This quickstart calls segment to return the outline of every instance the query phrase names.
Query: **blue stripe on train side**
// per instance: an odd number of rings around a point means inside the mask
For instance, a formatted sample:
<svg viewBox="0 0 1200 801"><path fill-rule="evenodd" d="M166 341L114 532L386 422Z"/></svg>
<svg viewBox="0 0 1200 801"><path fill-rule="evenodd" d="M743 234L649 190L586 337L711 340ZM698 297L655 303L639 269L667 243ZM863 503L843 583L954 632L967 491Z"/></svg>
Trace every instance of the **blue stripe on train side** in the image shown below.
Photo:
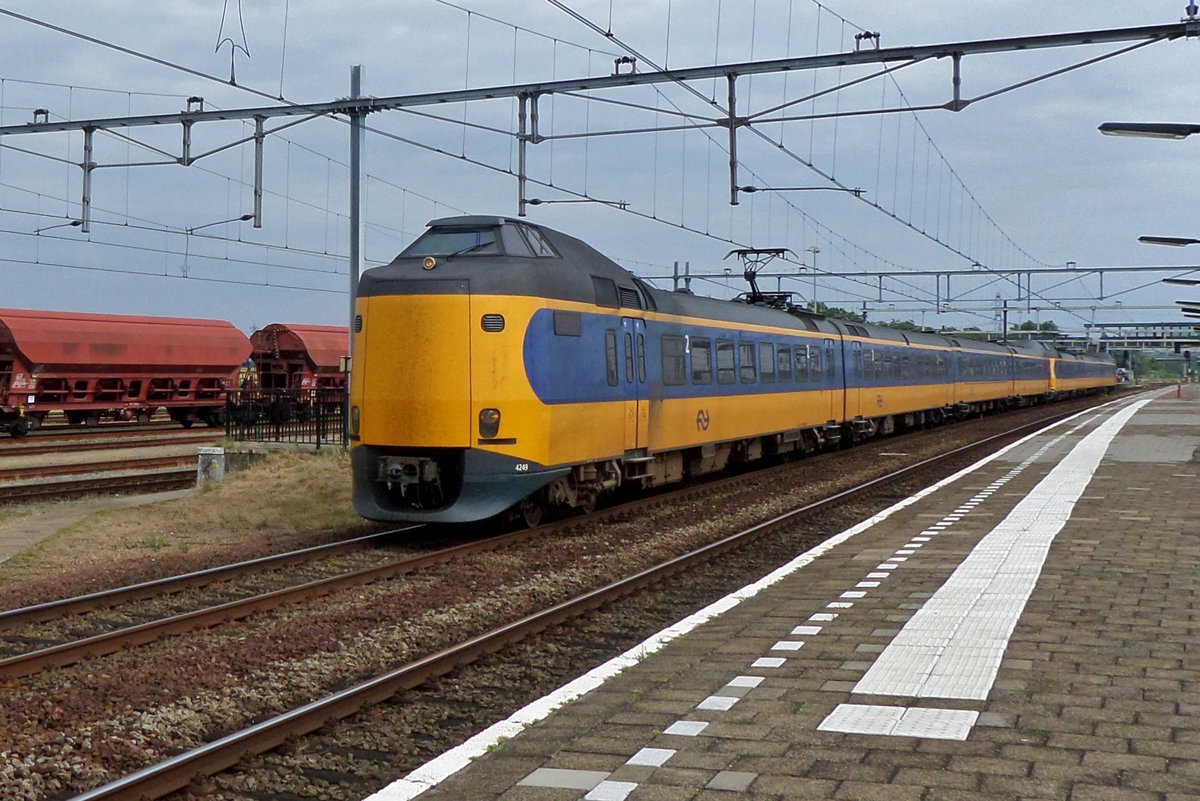
<svg viewBox="0 0 1200 801"><path fill-rule="evenodd" d="M834 337L767 336L728 328L653 321L646 324L646 387L650 398L699 398L717 395L743 395L843 388L844 369L842 341ZM546 404L582 403L619 400L631 396L633 385L626 382L625 357L619 314L579 313L578 335L555 334L553 308L536 312L527 329L523 346L527 377L537 397ZM811 381L740 383L738 341L769 342L790 347L804 344L822 349L822 371ZM713 383L697 385L691 382L690 355L686 367L687 379L685 384L667 386L662 383L662 335L685 336L708 339L713 346ZM950 383L955 370L948 375L899 377L894 374L858 377L853 369L847 381L850 387L919 386ZM721 384L716 381L715 344L718 339L734 340L735 383ZM618 385L608 385L605 358L605 331L612 329L617 335ZM868 349L889 352L895 360L920 351L901 345L871 344ZM1001 360L1011 366L1011 357L988 354L982 361ZM830 378L827 368L830 351L833 355L835 371ZM953 351L941 351L954 364ZM980 376L958 380L987 380L991 377ZM825 342L832 341L831 351Z"/></svg>

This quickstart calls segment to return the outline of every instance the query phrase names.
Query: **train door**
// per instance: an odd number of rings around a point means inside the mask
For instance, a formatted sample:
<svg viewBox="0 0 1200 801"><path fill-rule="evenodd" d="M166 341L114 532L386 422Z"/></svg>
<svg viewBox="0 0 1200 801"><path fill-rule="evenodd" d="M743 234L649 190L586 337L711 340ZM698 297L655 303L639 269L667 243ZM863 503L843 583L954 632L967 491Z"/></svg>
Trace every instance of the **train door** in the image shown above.
<svg viewBox="0 0 1200 801"><path fill-rule="evenodd" d="M621 323L621 343L623 368L622 378L625 388L625 451L648 448L649 408L647 386L645 323L642 319L623 317Z"/></svg>
<svg viewBox="0 0 1200 801"><path fill-rule="evenodd" d="M860 414L860 397L863 380L863 351L861 342L854 341L849 343L850 347L850 354L843 354L843 379L841 383L845 389L844 407L839 419L850 420Z"/></svg>

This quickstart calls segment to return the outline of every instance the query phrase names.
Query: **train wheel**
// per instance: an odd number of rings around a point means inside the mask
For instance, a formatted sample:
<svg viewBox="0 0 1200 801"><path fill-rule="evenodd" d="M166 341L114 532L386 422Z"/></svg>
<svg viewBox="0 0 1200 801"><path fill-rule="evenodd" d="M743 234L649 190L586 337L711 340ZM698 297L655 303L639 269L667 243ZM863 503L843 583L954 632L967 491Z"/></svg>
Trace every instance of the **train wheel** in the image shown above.
<svg viewBox="0 0 1200 801"><path fill-rule="evenodd" d="M98 426L100 422L101 416L99 413L87 413L83 419L84 425L90 427Z"/></svg>
<svg viewBox="0 0 1200 801"><path fill-rule="evenodd" d="M195 421L193 418L187 417L183 417L178 419L178 421L182 427L186 429L190 429L193 425Z"/></svg>
<svg viewBox="0 0 1200 801"><path fill-rule="evenodd" d="M12 424L10 428L10 433L12 437L17 438L25 437L31 429L33 427L29 418L23 416L17 418Z"/></svg>
<svg viewBox="0 0 1200 801"><path fill-rule="evenodd" d="M522 501L519 506L520 517L525 526L529 528L533 528L539 525L542 521L545 510L539 499L531 497Z"/></svg>

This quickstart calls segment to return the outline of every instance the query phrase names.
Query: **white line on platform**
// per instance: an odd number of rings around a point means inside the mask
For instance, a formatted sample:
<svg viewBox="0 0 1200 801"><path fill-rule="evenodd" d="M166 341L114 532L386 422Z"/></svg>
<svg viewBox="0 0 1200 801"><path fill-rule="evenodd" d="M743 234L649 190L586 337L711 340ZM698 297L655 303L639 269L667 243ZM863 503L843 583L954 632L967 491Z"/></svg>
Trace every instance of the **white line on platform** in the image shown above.
<svg viewBox="0 0 1200 801"><path fill-rule="evenodd" d="M583 695L662 648L669 642L688 633L703 623L716 618L813 561L838 545L965 476L991 463L1037 436L1044 435L1045 428L1007 446L823 542L757 581L732 593L650 637L638 645L519 710L452 749L427 762L368 797L365 801L407 801L441 783L504 740L516 736L526 727L546 717L561 706ZM827 604L825 608L850 609L852 602L836 601ZM1050 427L1063 426L1088 412L1081 412ZM878 569L893 569L895 565L881 565Z"/></svg>
<svg viewBox="0 0 1200 801"><path fill-rule="evenodd" d="M985 535L942 587L913 615L854 688L855 693L926 698L985 699L993 683L1011 634L1037 581L1054 538L1065 524L1117 432L1149 399L1143 399L1115 413L1082 439L992 531Z"/></svg>

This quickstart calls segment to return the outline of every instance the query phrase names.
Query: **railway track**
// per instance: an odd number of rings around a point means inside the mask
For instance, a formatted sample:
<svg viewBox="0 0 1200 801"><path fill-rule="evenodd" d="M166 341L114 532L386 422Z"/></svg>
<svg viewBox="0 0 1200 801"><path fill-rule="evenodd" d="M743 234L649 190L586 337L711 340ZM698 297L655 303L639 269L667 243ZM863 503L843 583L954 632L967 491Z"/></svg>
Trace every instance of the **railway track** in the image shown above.
<svg viewBox="0 0 1200 801"><path fill-rule="evenodd" d="M199 628L227 623L285 604L315 598L328 593L390 577L453 558L455 549L444 549L428 555L387 561L382 564L297 583L284 582L282 587L235 600L192 608L166 617L46 645L33 650L0 657L0 678L19 678L53 666L67 666L85 658L101 656ZM46 640L46 623L71 618L71 632L78 631L84 623L76 618L82 615L148 599L159 599L248 576L259 579L267 572L306 566L323 559L331 559L381 544L394 536L419 530L423 526L411 526L333 543L69 598L0 612L1 651L12 652L25 642Z"/></svg>
<svg viewBox="0 0 1200 801"><path fill-rule="evenodd" d="M161 492L194 487L196 472L194 467L188 468L147 473L72 479L38 484L0 486L0 504L11 503L28 503L38 501L61 500L100 494L123 494Z"/></svg>
<svg viewBox="0 0 1200 801"><path fill-rule="evenodd" d="M39 436L31 435L25 439L17 440L10 437L0 438L0 459L7 456L36 456L60 453L74 453L99 450L210 442L220 438L224 434L220 430L205 428L201 430L184 429L173 423L156 426L115 425L111 428L83 430L74 427Z"/></svg>
<svg viewBox="0 0 1200 801"><path fill-rule="evenodd" d="M93 428L82 428L64 425L36 431L26 439L0 438L0 504L58 500L98 494L129 494L181 489L194 485L196 472L194 451L180 453L180 448L212 442L219 435L211 429L188 431L168 419L146 425L112 423ZM119 455L138 448L146 454L135 457ZM70 457L89 452L96 455L77 459Z"/></svg>
<svg viewBox="0 0 1200 801"><path fill-rule="evenodd" d="M812 527L814 519L827 517L832 510L874 496L882 506L893 499L897 483L925 482L971 456L1076 411L1072 409L889 472L884 475L720 537L686 553L676 554L605 585L587 588L568 599L561 600L435 650L319 700L299 706L257 724L225 736L78 796L76 800L158 798L189 785L199 775L212 775L233 766L251 754L262 753L386 699L535 634L666 581L682 573L692 577L720 555L748 547L801 526ZM442 561L460 559L477 546L495 549L513 544L519 538L546 538L552 528L595 524L600 518L591 516L426 555L421 558ZM679 503L716 492L712 483L641 500L597 513L611 520L636 518L650 506ZM784 466L753 476L767 485L796 466ZM714 484L746 480L740 475Z"/></svg>

